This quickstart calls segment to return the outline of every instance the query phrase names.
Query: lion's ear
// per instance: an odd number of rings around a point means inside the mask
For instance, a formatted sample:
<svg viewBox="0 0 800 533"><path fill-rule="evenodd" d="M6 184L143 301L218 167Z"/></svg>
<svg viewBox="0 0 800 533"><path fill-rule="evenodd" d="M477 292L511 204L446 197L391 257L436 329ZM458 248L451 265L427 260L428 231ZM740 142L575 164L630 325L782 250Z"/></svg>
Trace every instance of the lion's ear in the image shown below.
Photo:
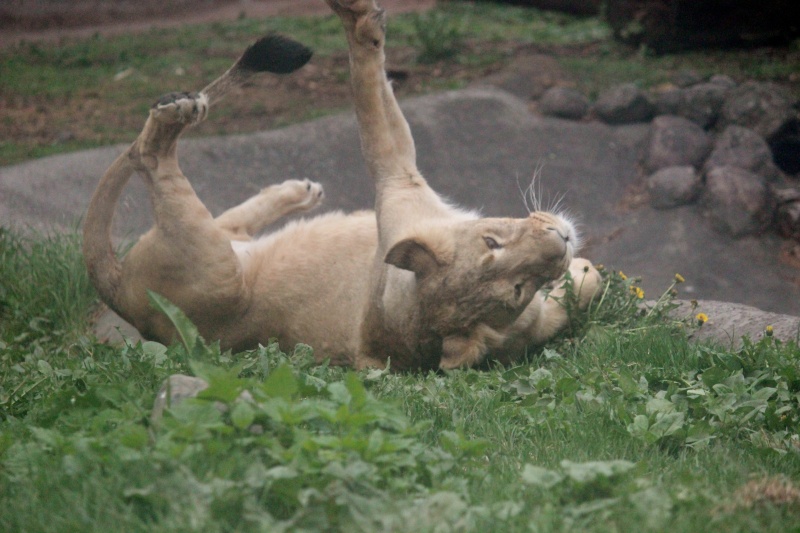
<svg viewBox="0 0 800 533"><path fill-rule="evenodd" d="M385 258L385 262L402 269L411 271L421 277L425 277L448 263L449 258L447 253L437 247L433 246L431 242L415 237L402 240L394 245L389 251Z"/></svg>

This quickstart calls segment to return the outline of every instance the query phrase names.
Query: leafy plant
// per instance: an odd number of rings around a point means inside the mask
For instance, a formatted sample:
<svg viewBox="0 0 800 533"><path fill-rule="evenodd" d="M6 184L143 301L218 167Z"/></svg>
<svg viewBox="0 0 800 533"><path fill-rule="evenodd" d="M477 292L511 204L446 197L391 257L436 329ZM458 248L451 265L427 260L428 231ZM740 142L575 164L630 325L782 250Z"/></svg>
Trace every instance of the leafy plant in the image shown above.
<svg viewBox="0 0 800 533"><path fill-rule="evenodd" d="M530 355L529 361L512 367L411 375L376 369L357 373L315 362L311 347L299 345L286 354L275 343L234 355L204 341L179 309L155 294L151 301L171 317L181 342L168 347L152 342L116 347L99 344L74 325L58 331L45 321L37 334L3 338L0 355L0 528L4 531L263 531L513 531L706 530L710 523L724 531L782 531L794 528L800 503L800 419L800 347L766 336L735 351L686 341L687 321L672 318L670 296L646 304L634 289L637 282L610 269L604 272L605 288L578 329ZM169 407L157 426L150 423L153 400L164 379L173 374L195 375L209 384L198 396ZM5 290L20 295L26 279L3 280ZM55 251L59 245L39 240L28 245ZM56 293L71 277L57 276L52 281ZM56 311L42 303L33 314L48 316ZM49 265L34 262L33 268L47 270Z"/></svg>
<svg viewBox="0 0 800 533"><path fill-rule="evenodd" d="M457 14L441 7L426 12L413 14L412 25L414 29L414 33L419 49L417 60L421 63L432 63L453 58L461 51L469 19L464 14Z"/></svg>

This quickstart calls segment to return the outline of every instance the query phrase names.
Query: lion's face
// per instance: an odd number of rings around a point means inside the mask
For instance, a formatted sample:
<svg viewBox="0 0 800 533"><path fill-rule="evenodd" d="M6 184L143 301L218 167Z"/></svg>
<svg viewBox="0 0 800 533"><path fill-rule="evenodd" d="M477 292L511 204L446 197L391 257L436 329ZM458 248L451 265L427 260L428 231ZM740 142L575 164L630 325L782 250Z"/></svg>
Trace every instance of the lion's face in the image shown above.
<svg viewBox="0 0 800 533"><path fill-rule="evenodd" d="M443 336L468 331L478 323L501 329L512 324L543 285L562 276L567 269L575 251L576 234L572 225L562 217L538 211L525 219L490 218L456 222L427 228L395 245L386 256L387 263L415 272L417 280L417 297L424 326Z"/></svg>

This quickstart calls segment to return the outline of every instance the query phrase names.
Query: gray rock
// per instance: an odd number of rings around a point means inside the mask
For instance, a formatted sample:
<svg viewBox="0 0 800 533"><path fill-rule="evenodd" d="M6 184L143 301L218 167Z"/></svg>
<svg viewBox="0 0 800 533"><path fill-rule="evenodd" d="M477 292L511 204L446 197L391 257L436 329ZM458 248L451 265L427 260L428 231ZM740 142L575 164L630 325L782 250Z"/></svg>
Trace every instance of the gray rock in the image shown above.
<svg viewBox="0 0 800 533"><path fill-rule="evenodd" d="M151 422L158 423L162 417L165 409L176 406L186 399L196 397L198 393L208 388L208 383L199 378L178 374L170 376L163 384L156 396L151 414Z"/></svg>
<svg viewBox="0 0 800 533"><path fill-rule="evenodd" d="M778 233L784 237L800 241L800 185L793 187L774 188L772 192L777 204L775 219L775 225Z"/></svg>
<svg viewBox="0 0 800 533"><path fill-rule="evenodd" d="M643 91L633 84L624 84L612 88L602 93L595 104L594 111L600 119L609 124L622 124L649 121L654 115L654 106Z"/></svg>
<svg viewBox="0 0 800 533"><path fill-rule="evenodd" d="M715 167L706 174L706 185L704 199L708 215L717 229L735 237L758 233L765 229L771 216L771 198L764 178L745 169L729 166Z"/></svg>
<svg viewBox="0 0 800 533"><path fill-rule="evenodd" d="M654 113L657 115L678 115L683 96L683 90L674 88L657 93L653 96Z"/></svg>
<svg viewBox="0 0 800 533"><path fill-rule="evenodd" d="M651 204L654 208L661 209L669 208L693 202L697 197L701 189L701 176L693 166L673 166L664 168L649 176L646 180L646 184Z"/></svg>
<svg viewBox="0 0 800 533"><path fill-rule="evenodd" d="M703 78L697 71L693 70L682 70L672 75L672 82L677 86L683 88L689 87L693 85L697 84L701 82Z"/></svg>
<svg viewBox="0 0 800 533"><path fill-rule="evenodd" d="M717 120L720 111L727 95L731 89L720 83L709 82L695 85L683 90L676 114L684 117L707 129L713 126Z"/></svg>
<svg viewBox="0 0 800 533"><path fill-rule="evenodd" d="M721 109L720 124L723 128L732 125L738 125L754 130L768 141L787 124L797 116L793 108L791 97L786 89L773 83L753 82L748 82L730 91Z"/></svg>
<svg viewBox="0 0 800 533"><path fill-rule="evenodd" d="M169 408L174 408L187 399L196 397L199 393L208 388L209 384L204 380L200 378L179 374L173 374L165 381L156 396L151 414L151 421L155 426L159 423L163 416L164 411ZM243 390L236 399L236 401L253 401L253 397L249 391ZM222 414L228 410L228 406L221 402L215 402L215 406Z"/></svg>
<svg viewBox="0 0 800 533"><path fill-rule="evenodd" d="M694 340L700 342L710 342L720 344L725 348L734 349L741 347L743 338L747 337L754 342L764 337L767 326L772 326L773 336L783 342L796 341L800 340L800 317L767 312L746 305L709 300L700 300L695 308L689 301L678 301L679 307L672 311L673 316L680 317L692 316L701 312L707 315L709 319L705 324L689 336Z"/></svg>
<svg viewBox="0 0 800 533"><path fill-rule="evenodd" d="M578 120L582 118L587 114L589 107L589 101L583 94L573 88L565 87L552 87L544 93L539 102L539 110L545 115L574 120Z"/></svg>
<svg viewBox="0 0 800 533"><path fill-rule="evenodd" d="M710 151L712 146L711 138L700 126L685 118L669 115L658 116L653 122L648 149L644 163L647 170L653 172L665 167L690 165L699 168Z"/></svg>
<svg viewBox="0 0 800 533"><path fill-rule="evenodd" d="M718 84L730 89L734 88L737 85L734 79L727 75L718 74L713 76L709 79L709 83Z"/></svg>
<svg viewBox="0 0 800 533"><path fill-rule="evenodd" d="M726 128L716 140L712 151L705 163L705 169L709 170L716 167L729 166L738 167L764 176L770 180L778 179L782 174L773 161L773 156L769 146L762 136L750 129L734 125Z"/></svg>
<svg viewBox="0 0 800 533"><path fill-rule="evenodd" d="M655 109L657 114L674 115L680 116L688 119L705 129L712 128L717 121L721 109L727 95L730 91L731 87L721 82L706 82L682 89L673 89L657 94L654 100Z"/></svg>

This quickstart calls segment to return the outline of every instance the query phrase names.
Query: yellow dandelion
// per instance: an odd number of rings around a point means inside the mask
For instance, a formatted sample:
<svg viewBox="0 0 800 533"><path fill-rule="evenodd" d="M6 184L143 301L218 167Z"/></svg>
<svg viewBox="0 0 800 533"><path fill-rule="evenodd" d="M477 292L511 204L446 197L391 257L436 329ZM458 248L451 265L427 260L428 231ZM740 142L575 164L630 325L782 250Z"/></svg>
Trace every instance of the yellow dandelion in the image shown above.
<svg viewBox="0 0 800 533"><path fill-rule="evenodd" d="M623 281L627 280L628 278L622 271L618 271L620 272L618 273L620 277Z"/></svg>
<svg viewBox="0 0 800 533"><path fill-rule="evenodd" d="M631 285L630 289L633 294L639 299L643 299L645 294L643 290L640 287L632 286Z"/></svg>
<svg viewBox="0 0 800 533"><path fill-rule="evenodd" d="M605 267L604 266L603 264L596 264L598 265L594 265L596 270L601 271L603 271Z"/></svg>
<svg viewBox="0 0 800 533"><path fill-rule="evenodd" d="M768 337L772 337L774 333L772 324L765 327L765 335Z"/></svg>
<svg viewBox="0 0 800 533"><path fill-rule="evenodd" d="M682 274L676 273L674 277L676 283L681 283L685 282L685 278L681 275Z"/></svg>
<svg viewBox="0 0 800 533"><path fill-rule="evenodd" d="M701 312L696 315L696 319L699 325L701 326L709 320L708 316L704 313Z"/></svg>

